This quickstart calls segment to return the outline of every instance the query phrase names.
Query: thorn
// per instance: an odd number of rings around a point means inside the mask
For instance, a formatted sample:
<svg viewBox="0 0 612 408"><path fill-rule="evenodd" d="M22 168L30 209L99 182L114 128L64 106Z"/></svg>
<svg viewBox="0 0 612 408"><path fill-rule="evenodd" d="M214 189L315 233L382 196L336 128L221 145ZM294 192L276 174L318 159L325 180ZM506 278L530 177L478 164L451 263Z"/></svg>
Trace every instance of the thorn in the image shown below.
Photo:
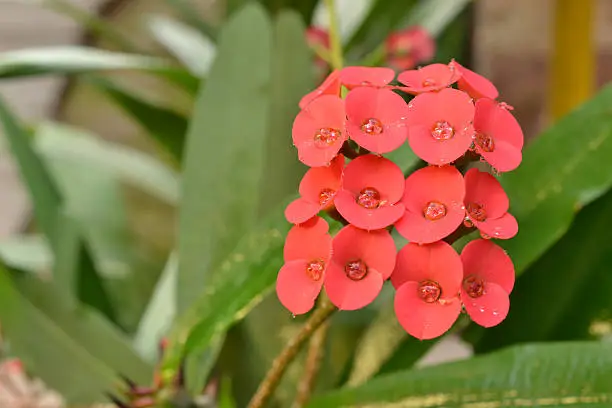
<svg viewBox="0 0 612 408"><path fill-rule="evenodd" d="M122 374L119 374L119 375L123 381L127 384L130 389L133 389L137 387L138 385L132 380L126 376Z"/></svg>

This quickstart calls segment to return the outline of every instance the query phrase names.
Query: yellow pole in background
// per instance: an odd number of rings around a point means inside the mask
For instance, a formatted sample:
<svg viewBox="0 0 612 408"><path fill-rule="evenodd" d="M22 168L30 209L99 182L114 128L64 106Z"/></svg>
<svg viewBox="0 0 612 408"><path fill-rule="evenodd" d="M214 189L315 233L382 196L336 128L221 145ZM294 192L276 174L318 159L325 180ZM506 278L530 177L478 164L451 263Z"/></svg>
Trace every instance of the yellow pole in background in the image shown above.
<svg viewBox="0 0 612 408"><path fill-rule="evenodd" d="M553 53L550 63L550 84L548 106L550 110L550 117L555 120L564 115L591 96L595 87L595 76L596 50L593 37L595 0L556 0L554 14L554 40Z"/></svg>

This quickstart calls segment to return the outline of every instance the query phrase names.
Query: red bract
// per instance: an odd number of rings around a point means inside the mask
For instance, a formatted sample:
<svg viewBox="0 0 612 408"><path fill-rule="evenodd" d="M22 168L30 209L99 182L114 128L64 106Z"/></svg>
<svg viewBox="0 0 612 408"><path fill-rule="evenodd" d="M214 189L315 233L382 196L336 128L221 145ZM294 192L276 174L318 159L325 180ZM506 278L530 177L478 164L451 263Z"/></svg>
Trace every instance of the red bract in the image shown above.
<svg viewBox="0 0 612 408"><path fill-rule="evenodd" d="M475 135L474 142L475 150L493 167L500 172L505 172L513 170L519 165L522 159L522 150L524 139L522 129L512 114L506 109L505 105L499 104L494 100L486 98L481 98L476 103L474 122Z"/></svg>
<svg viewBox="0 0 612 408"><path fill-rule="evenodd" d="M341 83L349 89L362 86L383 87L393 80L395 73L392 69L381 67L370 67L350 66L342 69L340 75Z"/></svg>
<svg viewBox="0 0 612 408"><path fill-rule="evenodd" d="M461 310L461 305L457 296L460 290L463 273L460 257L449 244L440 241L429 245L420 245L409 243L398 252L395 269L391 277L392 285L397 289L394 302L395 310L399 322L409 334L421 340L435 338L448 331L458 317Z"/></svg>
<svg viewBox="0 0 612 408"><path fill-rule="evenodd" d="M336 195L335 200L336 209L348 222L362 229L373 230L385 228L397 221L404 213L404 205L399 202L404 191L404 182L402 170L395 164L386 158L372 155L365 155L355 159L346 166L343 177L342 188Z"/></svg>
<svg viewBox="0 0 612 408"><path fill-rule="evenodd" d="M402 69L407 70L413 68L419 63L428 61L432 59L435 53L435 41L428 31L420 27L412 27L404 30L393 32L387 38L385 43L387 63L397 69Z"/></svg>
<svg viewBox="0 0 612 408"><path fill-rule="evenodd" d="M413 172L406 180L404 194L402 200L406 209L404 216L395 225L397 231L409 241L417 243L431 243L447 237L462 223L465 213L463 202L465 194L465 188L462 175L456 168L449 166L440 167L430 166Z"/></svg>
<svg viewBox="0 0 612 408"><path fill-rule="evenodd" d="M466 152L473 142L474 129L471 123L474 118L474 106L470 98L466 93L453 89L445 89L437 93L427 93L416 96L408 106L408 141L415 154L428 163L438 165L447 164L459 158Z"/></svg>
<svg viewBox="0 0 612 408"><path fill-rule="evenodd" d="M460 76L459 71L451 64L438 64L429 65L415 70L410 70L402 72L398 75L398 81L406 86L399 89L412 94L418 94L427 92L438 91L450 86L458 80Z"/></svg>
<svg viewBox="0 0 612 408"><path fill-rule="evenodd" d="M294 314L302 314L311 310L323 284L326 271L331 256L332 244L331 237L328 233L328 225L322 218L316 217L303 224L294 226L289 232L286 239L284 250L284 257L285 263L279 272L276 284L277 295L281 303Z"/></svg>
<svg viewBox="0 0 612 408"><path fill-rule="evenodd" d="M350 138L362 147L376 153L382 154L395 150L405 142L407 137L407 131L406 120L408 108L402 97L388 89L361 87L351 91L346 98L347 130Z"/></svg>
<svg viewBox="0 0 612 408"><path fill-rule="evenodd" d="M334 203L334 198L340 187L345 160L343 155L338 155L332 162L329 167L318 167L309 169L301 180L299 187L300 198L296 199L288 205L285 211L285 216L288 221L295 224L303 223L317 214L320 211L332 207Z"/></svg>
<svg viewBox="0 0 612 408"><path fill-rule="evenodd" d="M292 131L293 142L298 150L299 160L310 167L328 166L332 160L337 154L346 139L345 130L345 114L344 101L337 96L323 95L314 100L303 109L295 118Z"/></svg>
<svg viewBox="0 0 612 408"><path fill-rule="evenodd" d="M389 232L385 230L367 231L348 225L337 234L333 241L333 255L326 274L325 289L332 303L342 310L354 310L364 307L373 301L380 291L384 280L388 279L394 269L396 252L394 241Z"/></svg>
<svg viewBox="0 0 612 408"><path fill-rule="evenodd" d="M480 239L471 242L466 245L461 254L461 259L463 264L464 276L461 291L461 299L468 314L475 323L485 327L491 327L497 325L505 319L509 310L509 295L513 289L515 278L514 267L510 258L502 248L487 240Z"/></svg>
<svg viewBox="0 0 612 408"><path fill-rule="evenodd" d="M454 64L461 75L457 83L458 88L468 93L474 99L486 98L495 99L498 97L499 93L497 89L491 81L475 72L464 67L455 61L450 64Z"/></svg>
<svg viewBox="0 0 612 408"><path fill-rule="evenodd" d="M508 212L509 204L508 198L500 183L495 177L488 173L479 171L478 169L472 168L465 175L465 184L466 192L464 201L467 215L471 223L473 223L485 236L502 239L508 239L514 237L518 231L518 225L516 219Z"/></svg>
<svg viewBox="0 0 612 408"><path fill-rule="evenodd" d="M300 100L299 105L300 108L303 109L310 103L317 98L323 95L331 95L340 96L340 91L341 87L340 80L340 70L333 70L327 77L319 87L307 94Z"/></svg>

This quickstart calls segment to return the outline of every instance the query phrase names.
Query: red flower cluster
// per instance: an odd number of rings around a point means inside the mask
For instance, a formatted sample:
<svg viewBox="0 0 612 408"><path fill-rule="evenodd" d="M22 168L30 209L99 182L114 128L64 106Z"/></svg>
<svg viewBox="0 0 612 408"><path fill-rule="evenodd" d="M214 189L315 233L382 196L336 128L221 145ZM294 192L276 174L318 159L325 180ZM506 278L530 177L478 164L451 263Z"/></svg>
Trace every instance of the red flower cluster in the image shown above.
<svg viewBox="0 0 612 408"><path fill-rule="evenodd" d="M301 111L294 120L292 135L300 161L311 167L299 185L300 197L287 206L286 219L295 225L287 236L284 255L285 263L278 274L277 293L282 304L296 315L310 311L323 286L332 303L342 310L355 310L372 303L389 277L396 290L395 307L398 320L408 333L420 339L438 337L450 328L463 308L477 324L487 327L499 324L509 311L509 295L514 285L514 267L508 255L489 238L510 239L519 231L516 219L510 214L508 197L495 176L470 164L480 159L498 172L509 171L520 165L523 142L522 131L506 104L497 102L498 90L486 79L453 61L447 65L434 64L418 69L401 72L397 79L400 85L390 85L395 76L391 68L349 67L332 72L319 87L300 101ZM406 177L399 166L384 156L407 142L416 155L428 164ZM483 237L467 244L459 256L449 243L458 236L477 228ZM318 217L319 211L326 211L347 225L332 238L326 221ZM398 252L390 232L393 227L410 242ZM459 168L452 164L462 158Z"/></svg>

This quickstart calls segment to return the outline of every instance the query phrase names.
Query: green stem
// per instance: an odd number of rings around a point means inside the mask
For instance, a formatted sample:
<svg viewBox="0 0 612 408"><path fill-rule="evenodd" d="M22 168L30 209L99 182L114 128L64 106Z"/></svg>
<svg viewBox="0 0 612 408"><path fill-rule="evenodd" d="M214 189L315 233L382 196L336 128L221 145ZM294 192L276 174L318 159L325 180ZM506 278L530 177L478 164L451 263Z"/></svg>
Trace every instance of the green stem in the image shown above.
<svg viewBox="0 0 612 408"><path fill-rule="evenodd" d="M330 54L331 56L330 61L333 69L341 69L343 66L343 54L341 41L338 28L338 22L336 10L334 0L325 0L325 4L328 11L329 19Z"/></svg>

